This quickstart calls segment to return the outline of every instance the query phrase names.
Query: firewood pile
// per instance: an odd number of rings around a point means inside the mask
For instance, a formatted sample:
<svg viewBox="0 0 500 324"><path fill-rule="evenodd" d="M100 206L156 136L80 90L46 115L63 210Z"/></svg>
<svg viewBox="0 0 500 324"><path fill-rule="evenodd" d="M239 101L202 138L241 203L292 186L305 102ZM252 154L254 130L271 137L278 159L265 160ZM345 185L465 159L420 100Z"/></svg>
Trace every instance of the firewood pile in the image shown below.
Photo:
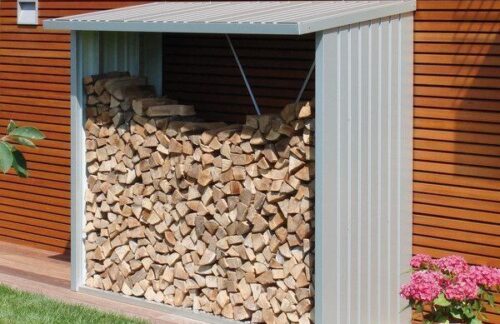
<svg viewBox="0 0 500 324"><path fill-rule="evenodd" d="M153 87L148 86L145 78L115 72L83 79L87 95L86 148L88 188L85 194L86 206L86 238L87 286L116 292L174 306L194 309L236 320L257 323L311 323L314 297L313 277L314 175L314 108L312 103L289 104L277 115L247 116L245 125L202 121L195 116L194 108L165 97L157 97Z"/></svg>

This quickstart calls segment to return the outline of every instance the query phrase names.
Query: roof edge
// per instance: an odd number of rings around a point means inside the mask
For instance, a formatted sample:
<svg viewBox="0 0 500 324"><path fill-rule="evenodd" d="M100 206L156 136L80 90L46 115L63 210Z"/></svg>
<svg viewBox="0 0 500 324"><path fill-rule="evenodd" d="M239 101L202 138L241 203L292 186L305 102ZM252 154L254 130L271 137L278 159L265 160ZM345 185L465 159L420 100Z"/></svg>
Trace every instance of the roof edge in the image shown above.
<svg viewBox="0 0 500 324"><path fill-rule="evenodd" d="M215 34L236 34L289 35L299 35L299 28L297 24L260 24L244 23L238 24L214 23L210 24L200 23L186 23L182 22L176 23L169 23L167 28L163 23L143 22L89 22L67 21L45 20L43 25L45 29L63 30L92 31L136 32L184 33Z"/></svg>
<svg viewBox="0 0 500 324"><path fill-rule="evenodd" d="M401 1L388 1L377 6L360 8L356 10L334 13L330 16L314 18L308 20L292 22L240 22L236 23L228 22L216 22L178 21L157 22L151 21L128 21L110 20L106 21L92 20L81 21L74 18L88 14L48 19L43 22L44 28L58 30L95 31L175 33L224 34L245 34L268 35L303 35L378 19L412 12L416 10L416 0L403 0ZM123 7L104 11L117 11L128 7ZM129 7L133 8L147 5L143 5Z"/></svg>

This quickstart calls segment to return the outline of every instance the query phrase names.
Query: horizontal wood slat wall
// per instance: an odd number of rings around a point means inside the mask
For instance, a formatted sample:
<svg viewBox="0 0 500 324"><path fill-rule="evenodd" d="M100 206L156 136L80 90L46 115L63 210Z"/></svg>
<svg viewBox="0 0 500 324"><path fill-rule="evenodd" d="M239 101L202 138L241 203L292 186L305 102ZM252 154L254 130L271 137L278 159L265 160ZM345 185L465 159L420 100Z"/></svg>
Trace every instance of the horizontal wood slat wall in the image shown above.
<svg viewBox="0 0 500 324"><path fill-rule="evenodd" d="M137 4L145 1L73 1L39 0L39 26L17 26L16 21L16 0L1 0L0 5L0 132L4 133L8 120L13 119L20 124L32 125L41 129L48 138L40 142L38 149L24 149L30 171L30 179L19 179L11 173L0 177L0 239L13 242L56 251L63 253L68 251L70 244L70 90L70 33L44 30L41 25L43 19L123 6L130 4Z"/></svg>
<svg viewBox="0 0 500 324"><path fill-rule="evenodd" d="M414 208L414 253L429 253L436 256L452 253L464 254L471 262L500 266L500 164L500 106L499 102L500 68L500 3L496 1L425 1L419 0L415 24L415 93Z"/></svg>
<svg viewBox="0 0 500 324"><path fill-rule="evenodd" d="M427 253L437 257L452 254L460 254L470 262L500 267L500 66L500 1L469 1L430 1L418 0L415 26L415 87L414 172L414 253ZM500 323L500 314L488 313L489 322Z"/></svg>

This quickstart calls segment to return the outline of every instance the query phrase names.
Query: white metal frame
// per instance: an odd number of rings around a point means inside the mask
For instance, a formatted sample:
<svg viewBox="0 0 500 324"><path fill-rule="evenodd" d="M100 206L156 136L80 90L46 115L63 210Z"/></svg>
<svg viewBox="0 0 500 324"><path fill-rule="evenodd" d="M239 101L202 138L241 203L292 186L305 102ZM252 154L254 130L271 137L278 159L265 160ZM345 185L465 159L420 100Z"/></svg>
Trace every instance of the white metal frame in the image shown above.
<svg viewBox="0 0 500 324"><path fill-rule="evenodd" d="M87 187L86 182L85 143L85 133L84 129L85 111L83 107L83 89L81 81L83 77L83 59L82 42L80 32L72 31L71 34L71 138L71 289L78 291L79 287L84 286L85 268L85 251L83 239L85 214L85 210L84 193Z"/></svg>
<svg viewBox="0 0 500 324"><path fill-rule="evenodd" d="M398 292L411 256L412 148L412 116L413 14L404 14L324 31L316 34L316 189L315 213L316 217L315 250L315 323L404 323L410 320L408 312L400 312L404 306Z"/></svg>
<svg viewBox="0 0 500 324"><path fill-rule="evenodd" d="M403 14L323 31L316 33L316 185L315 212L316 217L315 238L315 323L403 323L410 318L408 313L399 313L403 305L397 294L411 253L412 116L412 32L413 14ZM85 287L85 250L83 245L85 216L84 192L86 188L85 139L82 77L86 75L102 72L116 67L106 67L100 57L108 43L99 40L108 37L129 37L118 42L131 50L121 67L136 68L147 75L161 90L161 47L160 34L136 35L106 35L96 32L72 32L71 37L71 180L72 199L71 206L71 289L114 298L123 301L220 324L221 318L193 313L178 312L170 307ZM139 55L134 57L134 47L140 47ZM148 62L140 59L140 55L148 55ZM123 48L115 50L117 54L123 52Z"/></svg>

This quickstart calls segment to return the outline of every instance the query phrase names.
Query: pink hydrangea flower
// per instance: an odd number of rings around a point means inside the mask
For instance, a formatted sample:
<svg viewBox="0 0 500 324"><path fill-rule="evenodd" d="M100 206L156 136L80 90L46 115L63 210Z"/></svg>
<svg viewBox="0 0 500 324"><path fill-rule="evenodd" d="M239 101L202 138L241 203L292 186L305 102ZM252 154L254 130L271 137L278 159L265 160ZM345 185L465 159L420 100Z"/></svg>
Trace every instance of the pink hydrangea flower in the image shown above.
<svg viewBox="0 0 500 324"><path fill-rule="evenodd" d="M471 266L469 270L470 276L479 284L485 286L489 288L493 288L499 286L500 286L500 268L495 268L484 266Z"/></svg>
<svg viewBox="0 0 500 324"><path fill-rule="evenodd" d="M416 254L411 258L410 263L411 267L415 269L419 269L425 266L430 264L432 260L432 257L428 255L424 254Z"/></svg>
<svg viewBox="0 0 500 324"><path fill-rule="evenodd" d="M423 302L429 302L434 300L439 294L442 290L441 282L443 276L435 272L423 271L418 271L412 274L410 282L407 284L402 286L400 293L402 297L416 301Z"/></svg>
<svg viewBox="0 0 500 324"><path fill-rule="evenodd" d="M467 263L463 257L455 255L450 255L452 256L447 256L436 260L432 260L432 263L442 271L452 274L457 274L468 271L469 267Z"/></svg>
<svg viewBox="0 0 500 324"><path fill-rule="evenodd" d="M475 299L478 297L478 289L476 279L470 272L464 272L457 275L454 281L445 288L445 294L446 298L450 300L463 301Z"/></svg>

